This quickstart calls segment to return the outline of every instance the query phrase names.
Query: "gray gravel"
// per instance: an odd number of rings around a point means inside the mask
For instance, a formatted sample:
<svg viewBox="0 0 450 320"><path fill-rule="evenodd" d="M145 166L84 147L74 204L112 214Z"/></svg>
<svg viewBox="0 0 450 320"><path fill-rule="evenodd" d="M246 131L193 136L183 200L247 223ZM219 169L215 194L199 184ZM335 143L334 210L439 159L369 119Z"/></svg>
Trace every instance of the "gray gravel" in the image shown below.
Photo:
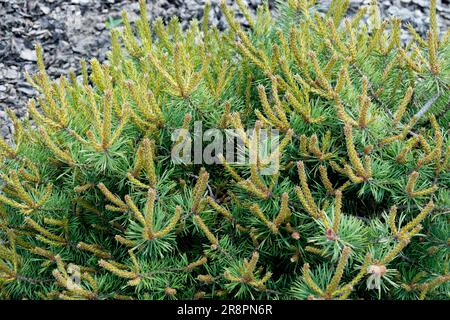
<svg viewBox="0 0 450 320"><path fill-rule="evenodd" d="M79 71L79 61L83 58L89 59L95 57L104 62L109 46L109 26L120 19L120 12L125 9L132 21L138 17L139 9L137 1L125 0L0 0L0 134L8 139L11 135L11 127L4 110L10 107L19 118L26 115L26 101L36 93L27 83L23 75L25 70L32 72L36 70L36 56L33 49L34 43L41 42L44 48L44 59L50 75L55 78L67 74L70 69ZM174 14L186 25L191 18L201 19L205 0L147 0L148 13L151 21L160 16L166 21ZM382 14L386 16L394 15L401 17L404 23L411 22L420 33L424 34L428 29L428 0L399 0L383 1L379 0ZM447 30L450 24L450 0L438 0L438 15L442 30ZM226 28L225 20L220 11L218 5L219 0L211 0L212 6L210 21L221 28ZM351 11L355 12L358 7L370 1L358 0L351 0ZM246 0L253 10L263 0ZM324 8L327 6L328 1L319 1Z"/></svg>

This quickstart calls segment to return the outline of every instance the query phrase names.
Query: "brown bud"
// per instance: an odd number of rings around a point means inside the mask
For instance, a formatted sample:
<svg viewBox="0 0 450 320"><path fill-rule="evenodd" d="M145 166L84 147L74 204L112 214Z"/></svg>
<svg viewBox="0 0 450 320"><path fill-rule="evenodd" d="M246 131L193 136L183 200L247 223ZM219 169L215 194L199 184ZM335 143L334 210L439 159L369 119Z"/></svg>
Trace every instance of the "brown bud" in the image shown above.
<svg viewBox="0 0 450 320"><path fill-rule="evenodd" d="M210 275L198 275L197 278L199 281L206 283L209 283L207 284L214 282L214 278Z"/></svg>
<svg viewBox="0 0 450 320"><path fill-rule="evenodd" d="M177 290L173 288L168 287L164 289L166 290L165 291L166 295L170 296L174 296L177 292Z"/></svg>
<svg viewBox="0 0 450 320"><path fill-rule="evenodd" d="M300 235L299 232L295 231L293 233L292 231L291 237L296 240L299 240L300 239Z"/></svg>
<svg viewBox="0 0 450 320"><path fill-rule="evenodd" d="M337 235L333 230L334 229L328 228L326 232L326 236L327 240L334 241L338 240L338 236Z"/></svg>
<svg viewBox="0 0 450 320"><path fill-rule="evenodd" d="M197 292L194 296L194 300L195 298L196 300L204 298L204 296L207 294L203 291L199 291L201 292Z"/></svg>
<svg viewBox="0 0 450 320"><path fill-rule="evenodd" d="M363 150L365 154L369 154L371 153L373 149L373 145L369 145L365 147L364 148Z"/></svg>
<svg viewBox="0 0 450 320"><path fill-rule="evenodd" d="M367 273L370 274L375 274L375 275L380 277L384 276L384 275L387 271L387 270L386 266L382 265L370 265L368 268Z"/></svg>

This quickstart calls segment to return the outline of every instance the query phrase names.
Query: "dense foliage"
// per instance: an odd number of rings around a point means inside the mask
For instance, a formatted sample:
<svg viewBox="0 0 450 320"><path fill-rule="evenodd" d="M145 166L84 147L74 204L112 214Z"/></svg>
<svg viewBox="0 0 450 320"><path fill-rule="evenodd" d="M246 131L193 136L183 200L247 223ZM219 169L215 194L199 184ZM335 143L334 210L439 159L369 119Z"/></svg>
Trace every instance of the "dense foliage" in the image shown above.
<svg viewBox="0 0 450 320"><path fill-rule="evenodd" d="M431 1L430 32L425 40L409 27L413 40L402 45L400 19L381 20L376 3L362 7L354 17L346 18L347 0L333 0L327 14L318 13L313 0L287 0L279 3L272 17L267 4L260 7L255 18L240 1L235 1L250 25L248 31L235 21L233 9L221 3L230 28L222 32L208 24L208 4L202 22L193 21L185 32L175 17L165 26L161 18L150 26L141 0L142 15L134 28L123 14L123 28L112 30L112 49L105 65L91 59L90 68L82 61L82 82L74 74L52 81L45 72L42 47L37 46L39 73L28 77L40 95L29 103L29 119L19 120L9 111L15 126L14 143L0 141L2 190L0 196L0 296L4 299L176 299L211 298L294 299L448 299L450 294L449 251L450 174L449 115L450 53L449 32L439 35L435 13L436 1ZM191 132L195 121L201 121L205 132L209 128L237 129L246 153L253 141L243 130L273 128L280 131L279 148L267 156L280 158L280 168L274 175L261 175L268 158L246 165L233 165L217 154L221 164L175 164L170 154L174 144L185 143L186 130L171 141L174 130L181 127Z"/></svg>

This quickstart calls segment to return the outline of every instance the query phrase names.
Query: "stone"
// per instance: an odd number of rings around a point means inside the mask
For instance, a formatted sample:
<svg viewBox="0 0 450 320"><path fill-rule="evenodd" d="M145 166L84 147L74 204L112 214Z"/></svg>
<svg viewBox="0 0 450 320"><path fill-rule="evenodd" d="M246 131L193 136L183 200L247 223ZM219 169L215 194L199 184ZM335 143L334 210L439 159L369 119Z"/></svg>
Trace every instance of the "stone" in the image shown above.
<svg viewBox="0 0 450 320"><path fill-rule="evenodd" d="M429 3L428 1L424 0L413 0L414 3L424 8L428 7Z"/></svg>
<svg viewBox="0 0 450 320"><path fill-rule="evenodd" d="M8 79L17 79L19 75L19 73L15 70L11 68L5 70L4 77Z"/></svg>
<svg viewBox="0 0 450 320"><path fill-rule="evenodd" d="M37 61L36 52L33 50L27 49L23 49L20 53L20 58L24 60L31 61Z"/></svg>
<svg viewBox="0 0 450 320"><path fill-rule="evenodd" d="M95 25L95 29L99 31L101 31L105 29L105 23L98 23Z"/></svg>
<svg viewBox="0 0 450 320"><path fill-rule="evenodd" d="M26 95L27 96L33 96L31 95L35 94L35 90L32 87L28 86L19 86L18 89L18 91Z"/></svg>
<svg viewBox="0 0 450 320"><path fill-rule="evenodd" d="M86 5L90 3L92 1L90 0L71 0L72 5L73 4L77 4Z"/></svg>
<svg viewBox="0 0 450 320"><path fill-rule="evenodd" d="M44 5L40 4L39 7L42 12L42 13L46 15L50 13L50 8Z"/></svg>

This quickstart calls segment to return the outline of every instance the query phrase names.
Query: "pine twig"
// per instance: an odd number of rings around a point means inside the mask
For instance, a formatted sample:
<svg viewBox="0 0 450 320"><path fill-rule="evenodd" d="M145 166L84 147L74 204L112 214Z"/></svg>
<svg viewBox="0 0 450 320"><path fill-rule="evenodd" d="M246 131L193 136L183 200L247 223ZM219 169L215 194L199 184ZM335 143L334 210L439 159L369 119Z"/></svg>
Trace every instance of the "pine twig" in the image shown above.
<svg viewBox="0 0 450 320"><path fill-rule="evenodd" d="M440 96L442 94L438 93L437 93L427 101L424 105L415 115L417 121L426 113Z"/></svg>
<svg viewBox="0 0 450 320"><path fill-rule="evenodd" d="M207 181L206 185L209 192L209 196L210 195L212 199L216 201L216 197L213 192L211 187ZM193 178L197 179L200 178L196 175L191 173L188 173L188 176L193 177Z"/></svg>
<svg viewBox="0 0 450 320"><path fill-rule="evenodd" d="M391 110L387 108L384 102L380 100L376 94L374 89L372 83L368 80L368 89L369 87L371 97L375 100L392 119L394 119L394 115L391 111ZM350 64L361 77L365 77L364 73L354 64ZM417 135L414 131L410 130L407 132L412 136L417 136ZM401 128L405 128L405 125L400 122L399 122L397 126ZM369 78L366 76L367 79Z"/></svg>

